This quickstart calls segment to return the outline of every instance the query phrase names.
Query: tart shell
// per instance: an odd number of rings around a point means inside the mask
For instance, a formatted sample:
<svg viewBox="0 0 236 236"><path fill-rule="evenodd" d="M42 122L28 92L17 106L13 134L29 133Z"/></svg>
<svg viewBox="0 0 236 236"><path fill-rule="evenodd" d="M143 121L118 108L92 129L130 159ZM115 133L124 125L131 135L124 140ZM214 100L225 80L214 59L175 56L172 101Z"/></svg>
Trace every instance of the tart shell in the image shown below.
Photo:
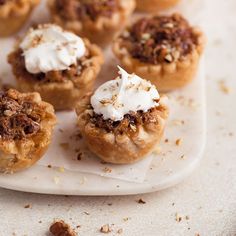
<svg viewBox="0 0 236 236"><path fill-rule="evenodd" d="M136 4L134 0L121 0L122 8L110 18L104 17L99 17L99 19L95 21L88 20L83 22L78 20L72 21L67 21L61 18L57 13L55 6L55 0L49 0L48 3L52 18L53 22L59 25L65 29L73 32L76 34L89 39L94 43L99 45L104 46L111 42L115 35L125 24L129 17L135 9Z"/></svg>
<svg viewBox="0 0 236 236"><path fill-rule="evenodd" d="M155 12L163 10L170 8L174 6L180 2L180 0L145 0L145 4L143 0L136 0L137 4L137 10L142 11L154 13Z"/></svg>
<svg viewBox="0 0 236 236"><path fill-rule="evenodd" d="M36 134L31 137L27 137L19 140L4 140L0 137L0 171L6 173L11 173L15 172L31 167L35 163L43 156L47 149L51 141L53 131L56 121L56 117L52 105L42 101L40 95L37 93L28 93L22 94L14 90L10 90L9 89L10 93L14 93L21 97L34 102L38 104L44 115L40 123L40 130Z"/></svg>
<svg viewBox="0 0 236 236"><path fill-rule="evenodd" d="M196 75L200 59L203 52L206 40L204 35L199 28L193 28L194 32L198 37L198 44L194 50L186 56L183 60L179 60L169 63L162 63L155 65L150 63L146 63L142 62L137 59L132 57L128 51L123 45L122 39L118 38L114 41L113 46L113 51L116 56L120 61L122 66L129 72L131 73L133 72L141 77L151 81L155 85L159 91L165 92L183 87L192 81Z"/></svg>
<svg viewBox="0 0 236 236"><path fill-rule="evenodd" d="M68 110L74 108L79 98L92 90L94 85L95 80L100 70L103 63L103 56L101 50L95 45L90 43L87 39L83 39L86 47L90 52L91 57L88 59L90 64L90 65L82 70L81 74L71 80L65 80L65 82L53 82L43 83L39 81L33 79L27 80L23 76L18 73L16 69L12 66L17 81L18 89L23 92L37 92L41 94L42 99L48 102L54 106L55 110ZM12 57L10 53L9 58Z"/></svg>
<svg viewBox="0 0 236 236"><path fill-rule="evenodd" d="M6 37L11 35L15 33L21 29L21 28L30 16L33 9L39 2L39 0L21 0L20 3L7 3L7 4L0 7L0 37Z"/></svg>
<svg viewBox="0 0 236 236"><path fill-rule="evenodd" d="M137 126L137 129L134 134L131 135L126 133L120 134L116 134L113 132L108 132L101 128L95 126L90 120L90 114L91 110L88 109L88 105L90 100L90 96L87 96L77 105L76 112L78 116L78 126L90 150L94 153L104 161L108 163L119 164L127 164L136 162L142 159L154 149L154 148L159 142L163 134L167 117L169 112L167 106L163 104L161 99L158 111L157 123L146 123L146 124Z"/></svg>

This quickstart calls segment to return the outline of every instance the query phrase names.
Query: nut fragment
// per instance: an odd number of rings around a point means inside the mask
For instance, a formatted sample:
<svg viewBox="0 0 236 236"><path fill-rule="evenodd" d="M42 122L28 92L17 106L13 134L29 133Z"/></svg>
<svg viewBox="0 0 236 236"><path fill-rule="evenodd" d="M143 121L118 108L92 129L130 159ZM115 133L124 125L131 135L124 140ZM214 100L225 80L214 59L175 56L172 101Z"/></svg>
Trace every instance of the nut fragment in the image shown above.
<svg viewBox="0 0 236 236"><path fill-rule="evenodd" d="M51 225L49 230L53 236L77 236L77 233L73 230L72 230L70 226L62 220L58 220L60 221L56 221Z"/></svg>
<svg viewBox="0 0 236 236"><path fill-rule="evenodd" d="M111 232L110 226L107 224L105 225L104 225L100 228L100 232L103 233L105 233L106 234Z"/></svg>

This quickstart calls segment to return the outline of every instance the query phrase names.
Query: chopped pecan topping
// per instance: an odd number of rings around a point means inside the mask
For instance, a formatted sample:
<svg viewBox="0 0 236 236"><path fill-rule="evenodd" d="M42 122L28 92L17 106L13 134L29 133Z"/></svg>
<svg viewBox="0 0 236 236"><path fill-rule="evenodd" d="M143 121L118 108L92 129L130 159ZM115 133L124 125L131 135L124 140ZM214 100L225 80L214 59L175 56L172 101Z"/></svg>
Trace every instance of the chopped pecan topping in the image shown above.
<svg viewBox="0 0 236 236"><path fill-rule="evenodd" d="M77 235L74 230L71 229L69 225L64 222L65 221L59 220L61 221L57 221L53 223L50 227L50 229L49 229L53 236L75 236Z"/></svg>
<svg viewBox="0 0 236 236"><path fill-rule="evenodd" d="M163 63L163 62L168 63L182 59L191 52L198 44L198 36L194 33L193 29L185 19L181 15L177 14L174 14L170 16L155 16L151 18L143 18L139 20L127 31L121 36L124 45L128 50L132 57L139 59L140 61L154 64Z"/></svg>
<svg viewBox="0 0 236 236"><path fill-rule="evenodd" d="M67 20L80 20L82 21L88 19L95 21L101 16L105 17L109 17L108 18L112 16L113 12L115 12L119 9L119 5L118 0L66 0L57 0L55 4L57 4L55 6L58 12L61 16L63 18Z"/></svg>
<svg viewBox="0 0 236 236"><path fill-rule="evenodd" d="M68 79L72 80L72 79L77 77L81 74L83 70L89 66L90 66L90 63L86 63L88 62L90 57L89 52L86 53L86 55L78 60L77 65L71 65L69 69L60 71L52 71L45 73L32 74L30 73L26 70L25 61L22 50L18 49L10 54L8 58L9 63L12 65L14 73L17 77L23 78L26 80L34 80L39 81L43 83L54 82L62 83L68 80Z"/></svg>
<svg viewBox="0 0 236 236"><path fill-rule="evenodd" d="M1 92L0 95L0 137L5 140L13 139L14 140L20 140L24 138L33 136L39 131L41 118L39 112L37 108L37 104L29 101L25 101L20 98L16 98L12 96L11 92L7 91L8 92Z"/></svg>
<svg viewBox="0 0 236 236"><path fill-rule="evenodd" d="M131 113L125 115L122 121L114 121L110 119L104 120L102 115L95 114L95 113L90 117L90 121L97 127L101 128L107 131L108 132L112 132L116 134L120 134L127 133L133 134L137 132L138 130L138 126L144 124L152 123L156 123L158 122L157 115L160 111L161 107L157 106L148 110L147 112L139 111L135 113L136 112L129 112Z"/></svg>

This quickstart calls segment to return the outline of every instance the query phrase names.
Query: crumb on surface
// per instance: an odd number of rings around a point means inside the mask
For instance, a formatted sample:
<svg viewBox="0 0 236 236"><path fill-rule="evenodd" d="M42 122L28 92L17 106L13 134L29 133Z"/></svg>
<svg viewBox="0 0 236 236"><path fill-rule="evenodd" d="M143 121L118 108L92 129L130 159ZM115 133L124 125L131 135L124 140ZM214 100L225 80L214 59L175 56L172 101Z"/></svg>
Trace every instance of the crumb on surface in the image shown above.
<svg viewBox="0 0 236 236"><path fill-rule="evenodd" d="M227 86L224 80L220 80L219 83L220 90L225 94L229 94L231 92L231 88Z"/></svg>
<svg viewBox="0 0 236 236"><path fill-rule="evenodd" d="M106 234L111 232L111 229L109 225L107 224L102 226L101 225L100 232Z"/></svg>
<svg viewBox="0 0 236 236"><path fill-rule="evenodd" d="M50 226L49 230L53 236L77 236L77 233L73 230L71 229L70 225L69 225L62 220L57 220L59 221L56 221Z"/></svg>
<svg viewBox="0 0 236 236"><path fill-rule="evenodd" d="M146 204L146 200L145 202L141 197L138 201L137 199L137 203L142 204Z"/></svg>
<svg viewBox="0 0 236 236"><path fill-rule="evenodd" d="M176 146L180 146L182 144L183 140L182 138L178 138L175 142Z"/></svg>
<svg viewBox="0 0 236 236"><path fill-rule="evenodd" d="M28 204L23 207L26 209L31 208L31 206L32 205Z"/></svg>
<svg viewBox="0 0 236 236"><path fill-rule="evenodd" d="M175 215L175 219L177 222L181 222L182 218L177 212Z"/></svg>
<svg viewBox="0 0 236 236"><path fill-rule="evenodd" d="M79 161L82 160L83 153L81 152L80 151L77 155L77 158L75 158Z"/></svg>
<svg viewBox="0 0 236 236"><path fill-rule="evenodd" d="M112 171L112 169L108 167L106 167L102 170L106 173L111 173Z"/></svg>

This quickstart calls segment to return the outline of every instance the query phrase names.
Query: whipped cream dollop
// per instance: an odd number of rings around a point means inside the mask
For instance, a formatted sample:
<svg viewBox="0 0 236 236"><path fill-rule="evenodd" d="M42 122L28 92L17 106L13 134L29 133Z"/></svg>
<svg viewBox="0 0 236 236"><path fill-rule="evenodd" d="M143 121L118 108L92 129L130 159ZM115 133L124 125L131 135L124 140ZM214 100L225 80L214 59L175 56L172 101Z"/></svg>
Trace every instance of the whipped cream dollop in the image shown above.
<svg viewBox="0 0 236 236"><path fill-rule="evenodd" d="M96 114L102 114L104 119L110 119L114 121L118 121L123 119L125 115L131 112L136 112L141 110L145 112L154 107L159 106L158 102L160 97L156 87L149 82L145 80L134 74L128 74L126 71L119 67L119 73L120 75L117 79L109 81L100 86L95 92L91 99L91 104Z"/></svg>
<svg viewBox="0 0 236 236"><path fill-rule="evenodd" d="M46 73L50 71L55 71L66 70L72 65L77 63L77 60L84 56L86 49L85 45L82 39L76 35L72 33L64 31L61 27L51 24L47 24L43 25L40 25L37 29L29 31L21 43L20 47L23 51L23 55L25 60L25 64L27 71L33 74L39 73L41 72Z"/></svg>

